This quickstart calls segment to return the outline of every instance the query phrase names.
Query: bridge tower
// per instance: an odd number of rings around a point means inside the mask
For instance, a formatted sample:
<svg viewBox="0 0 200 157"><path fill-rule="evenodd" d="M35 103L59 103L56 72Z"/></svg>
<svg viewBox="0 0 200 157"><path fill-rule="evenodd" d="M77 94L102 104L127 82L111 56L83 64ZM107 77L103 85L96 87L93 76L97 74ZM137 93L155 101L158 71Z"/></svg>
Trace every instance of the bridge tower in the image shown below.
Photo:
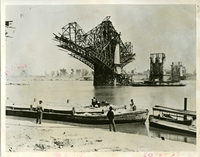
<svg viewBox="0 0 200 157"><path fill-rule="evenodd" d="M185 66L182 65L182 62L180 62L176 63L172 62L171 69L171 78L172 82L178 82L182 79L184 79L186 78L185 74L186 76L186 70Z"/></svg>
<svg viewBox="0 0 200 157"><path fill-rule="evenodd" d="M62 33L59 33L59 35L54 34L55 38L54 39L60 43L56 46L60 47L63 50L67 50L68 54L84 63L94 70L94 80L93 85L95 86L110 85L114 85L116 81L119 85L129 85L130 77L122 68L135 59L135 53L133 53L133 47L131 42L123 43L121 39L121 34L116 31L110 20L110 16L107 16L101 23L91 30L89 32L85 33L83 29L75 22L69 23L62 28Z"/></svg>
<svg viewBox="0 0 200 157"><path fill-rule="evenodd" d="M163 80L163 65L165 58L165 54L163 53L154 53L150 54L150 72L149 81L152 82L152 83L157 81L158 82L162 82Z"/></svg>

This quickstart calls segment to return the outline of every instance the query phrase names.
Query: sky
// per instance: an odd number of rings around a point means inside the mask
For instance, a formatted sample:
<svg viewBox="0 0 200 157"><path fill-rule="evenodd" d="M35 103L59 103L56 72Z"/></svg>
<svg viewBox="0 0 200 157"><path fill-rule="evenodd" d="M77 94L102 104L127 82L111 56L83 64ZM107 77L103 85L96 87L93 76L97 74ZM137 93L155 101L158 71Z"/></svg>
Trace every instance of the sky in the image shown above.
<svg viewBox="0 0 200 157"><path fill-rule="evenodd" d="M6 66L8 75L14 75L19 73L20 67L27 69L30 75L43 75L62 68L66 68L68 72L72 69L90 69L89 67L80 61L71 57L65 52L60 50L57 46L59 43L53 40L53 33L58 34L61 30L62 27L71 22L77 22L86 33L102 22L106 16L111 16L110 20L111 20L117 32L121 32L121 37L123 42L132 42L134 52L136 56L134 61L126 66L125 69L127 71L135 69L138 73L149 69L150 65L150 53L165 53L166 59L164 66L165 69L170 69L171 62L181 62L186 68L187 72L192 73L196 68L196 5L149 5L124 5L120 5L31 5L6 5L6 11L5 20L12 20L14 29L6 29L12 38L6 38Z"/></svg>

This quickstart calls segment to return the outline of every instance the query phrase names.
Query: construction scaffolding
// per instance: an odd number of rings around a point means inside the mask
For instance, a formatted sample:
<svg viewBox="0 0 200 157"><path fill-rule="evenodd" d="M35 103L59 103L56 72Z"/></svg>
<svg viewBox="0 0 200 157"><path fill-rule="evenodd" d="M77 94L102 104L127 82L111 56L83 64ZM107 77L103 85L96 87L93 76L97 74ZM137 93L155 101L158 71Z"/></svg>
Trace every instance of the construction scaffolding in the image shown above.
<svg viewBox="0 0 200 157"><path fill-rule="evenodd" d="M172 62L171 69L171 74L165 74L163 65L166 58L164 53L151 53L150 56L150 71L149 80L145 82L149 84L164 83L164 82L171 83L179 82L180 80L185 79L186 72L186 68L182 65L182 62L180 62L176 63ZM165 76L170 76L167 81L162 78Z"/></svg>
<svg viewBox="0 0 200 157"><path fill-rule="evenodd" d="M89 32L85 33L83 29L75 22L69 23L62 28L62 32L58 35L54 34L55 38L54 39L60 43L58 46L63 50L67 50L68 54L84 63L94 70L94 86L109 85L113 85L116 83L122 85L128 85L130 81L130 78L122 68L135 59L135 53L133 53L133 47L131 42L127 42L124 44L121 39L121 34L116 31L110 20L110 18L108 15L101 23L91 30Z"/></svg>
<svg viewBox="0 0 200 157"><path fill-rule="evenodd" d="M171 80L174 82L179 82L181 80L185 79L186 72L186 68L182 65L182 62L180 62L176 63L172 62L171 69Z"/></svg>
<svg viewBox="0 0 200 157"><path fill-rule="evenodd" d="M150 72L149 81L152 82L161 81L159 82L163 81L163 65L165 58L165 54L163 53L154 53L150 54Z"/></svg>

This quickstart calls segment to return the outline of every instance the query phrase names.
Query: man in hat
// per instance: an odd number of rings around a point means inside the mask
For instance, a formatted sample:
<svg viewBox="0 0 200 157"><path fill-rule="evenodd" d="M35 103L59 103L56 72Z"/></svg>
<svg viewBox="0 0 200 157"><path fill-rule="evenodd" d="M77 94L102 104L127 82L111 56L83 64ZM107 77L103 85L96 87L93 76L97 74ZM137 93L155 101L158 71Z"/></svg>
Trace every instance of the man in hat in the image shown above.
<svg viewBox="0 0 200 157"><path fill-rule="evenodd" d="M92 103L92 105L94 108L97 103L97 99L94 97L93 96Z"/></svg>
<svg viewBox="0 0 200 157"><path fill-rule="evenodd" d="M136 111L136 105L134 103L133 99L131 99L130 108L130 109L134 111L135 109Z"/></svg>
<svg viewBox="0 0 200 157"><path fill-rule="evenodd" d="M43 112L42 103L43 103L40 99L39 104L36 109L37 111L37 115L36 124L39 124L37 123L41 124L42 120Z"/></svg>
<svg viewBox="0 0 200 157"><path fill-rule="evenodd" d="M109 110L107 114L107 116L109 120L109 128L111 132L113 130L110 128L114 127L113 128L114 133L116 131L115 127L114 114L112 105L110 105ZM112 126L111 127L111 125L112 125Z"/></svg>

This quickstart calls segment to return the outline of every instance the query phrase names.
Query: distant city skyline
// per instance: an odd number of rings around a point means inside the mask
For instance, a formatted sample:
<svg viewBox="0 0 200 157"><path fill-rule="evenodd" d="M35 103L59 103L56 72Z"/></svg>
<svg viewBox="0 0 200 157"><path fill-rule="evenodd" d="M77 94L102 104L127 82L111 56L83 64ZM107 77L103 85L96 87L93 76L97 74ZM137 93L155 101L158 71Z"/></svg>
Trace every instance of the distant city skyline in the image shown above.
<svg viewBox="0 0 200 157"><path fill-rule="evenodd" d="M9 29L8 32L12 38L6 38L6 66L10 75L17 73L18 67L26 65L26 67L31 75L43 75L45 71L49 72L64 68L69 69L80 69L84 68L91 69L78 60L71 57L66 52L59 50L57 42L53 40L53 33L61 32L61 28L67 24L76 21L82 28L86 32L92 29L96 26L101 23L106 16L111 16L110 20L111 20L117 32L121 32L121 37L123 42L132 42L133 46L133 50L136 55L135 60L124 68L127 72L136 69L137 72L141 72L150 68L149 61L150 53L165 53L166 57L166 60L164 64L164 69L170 69L172 62L181 62L186 68L187 72L192 73L196 70L196 6L194 5L62 5L48 6L43 5L39 6L17 5L6 6L6 13L5 20L12 20L14 29Z"/></svg>

